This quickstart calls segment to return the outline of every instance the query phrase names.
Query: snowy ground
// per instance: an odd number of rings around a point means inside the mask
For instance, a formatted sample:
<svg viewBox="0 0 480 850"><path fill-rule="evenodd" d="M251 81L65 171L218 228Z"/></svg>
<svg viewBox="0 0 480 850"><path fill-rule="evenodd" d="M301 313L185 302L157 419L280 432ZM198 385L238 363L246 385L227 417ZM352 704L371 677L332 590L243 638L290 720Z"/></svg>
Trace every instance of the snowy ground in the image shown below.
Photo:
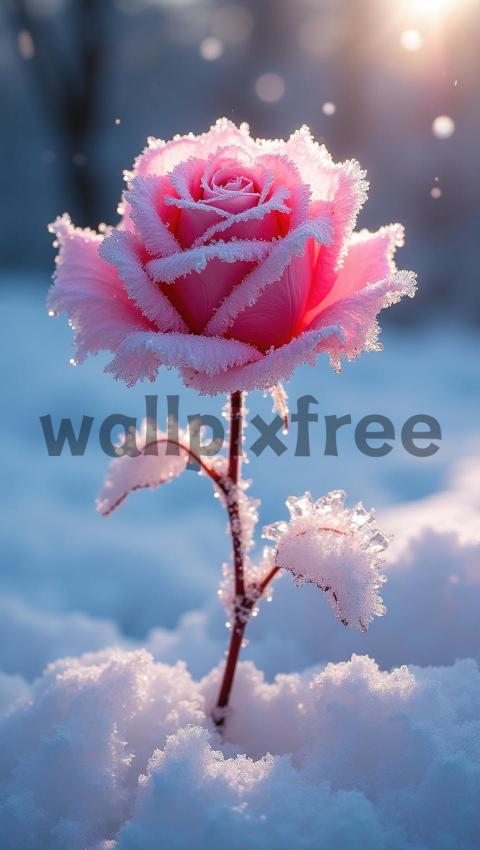
<svg viewBox="0 0 480 850"><path fill-rule="evenodd" d="M1 298L8 367L4 358L2 553L0 577L0 714L6 714L18 698L27 698L0 727L2 850L158 849L160 835L168 848L329 848L383 850L478 850L480 830L480 694L478 620L480 601L480 490L478 369L480 342L473 333L450 326L384 331L385 352L366 355L336 376L325 361L299 371L289 385L291 409L301 394L310 393L319 400L320 424L311 427L312 457L294 458L296 433L292 427L284 456L252 456L245 473L255 481L251 493L262 500L260 525L287 517L284 497L310 489L315 497L337 487L378 510L378 525L396 536L386 564L389 581L382 593L389 612L364 635L340 627L319 590L295 587L288 576L276 582L273 600L252 624L226 741L218 740L207 718L226 641L225 615L215 596L222 563L229 555L223 510L212 498L208 482L191 472L159 491L135 493L111 518L99 518L93 507L108 461L98 448L98 426L108 414L118 411L143 419L145 392L158 392L161 423L167 393L180 393L180 419L199 412L221 413L222 400L200 398L183 388L175 374L166 372L157 385L128 390L101 372L101 358L76 369L68 365L70 333L63 320L48 319L43 308L44 290L11 279ZM396 439L394 451L381 460L363 456L354 446L353 427L340 432L338 457L323 457L323 415L351 413L354 425L365 414L380 413L391 418L398 432L409 415L425 412L438 418L444 432L439 453L428 459L411 458ZM48 413L55 417L95 416L91 442L84 458L47 456L38 417ZM255 393L248 399L251 413L270 418L271 401ZM81 660L59 662L32 685L49 661L99 651ZM166 666L185 659L190 673ZM161 664L144 654L129 654L145 646ZM187 820L175 805L180 791Z"/></svg>

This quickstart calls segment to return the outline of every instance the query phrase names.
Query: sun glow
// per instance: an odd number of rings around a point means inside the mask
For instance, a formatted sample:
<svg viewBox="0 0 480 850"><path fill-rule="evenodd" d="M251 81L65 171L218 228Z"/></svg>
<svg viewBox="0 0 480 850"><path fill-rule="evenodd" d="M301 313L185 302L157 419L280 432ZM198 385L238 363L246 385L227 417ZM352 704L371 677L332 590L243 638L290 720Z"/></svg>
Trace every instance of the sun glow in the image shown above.
<svg viewBox="0 0 480 850"><path fill-rule="evenodd" d="M440 11L446 8L453 6L458 0L410 0L411 4L416 7L419 11L423 10L428 11Z"/></svg>
<svg viewBox="0 0 480 850"><path fill-rule="evenodd" d="M458 4L459 0L408 0L408 6L412 13L432 17L436 17L444 14Z"/></svg>
<svg viewBox="0 0 480 850"><path fill-rule="evenodd" d="M423 37L419 31L409 29L411 30L406 30L401 34L400 41L401 46L406 50L410 52L416 52L422 47L423 43Z"/></svg>

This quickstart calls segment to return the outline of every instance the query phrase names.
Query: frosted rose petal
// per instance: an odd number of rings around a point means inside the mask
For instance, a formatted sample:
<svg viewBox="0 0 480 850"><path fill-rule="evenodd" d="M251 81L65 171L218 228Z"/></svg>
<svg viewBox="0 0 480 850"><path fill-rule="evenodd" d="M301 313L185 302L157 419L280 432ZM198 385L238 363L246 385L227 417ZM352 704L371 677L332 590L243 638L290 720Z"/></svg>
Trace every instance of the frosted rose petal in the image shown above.
<svg viewBox="0 0 480 850"><path fill-rule="evenodd" d="M52 312L67 312L75 333L76 359L80 362L89 354L95 354L102 350L115 351L127 334L136 330L149 330L152 326L127 296L118 273L100 257L99 250L103 237L90 230L75 228L67 215L57 219L49 228L55 233L59 243L59 251L53 285L48 293L48 307Z"/></svg>
<svg viewBox="0 0 480 850"><path fill-rule="evenodd" d="M154 381L160 366L200 370L208 376L212 376L240 365L258 360L261 356L255 348L239 341L197 336L191 334L171 333L142 332L129 334L118 348L114 358L104 371L113 373L117 379L123 379L130 387L140 380L147 379Z"/></svg>
<svg viewBox="0 0 480 850"><path fill-rule="evenodd" d="M296 367L303 363L314 364L317 352L323 349L336 348L335 339L339 345L342 337L339 326L330 326L305 333L288 344L269 352L256 362L211 376L203 372L197 372L187 369L182 370L183 377L187 386L197 389L203 394L213 395L219 393L232 392L240 387L246 391L257 389L269 389L279 381L288 379Z"/></svg>
<svg viewBox="0 0 480 850"><path fill-rule="evenodd" d="M140 247L136 239L132 234L119 230L112 230L102 243L100 250L102 257L116 268L124 284L125 289L132 300L138 307L151 321L155 323L160 331L188 332L188 327L178 312L161 290L150 278L143 267L138 255Z"/></svg>
<svg viewBox="0 0 480 850"><path fill-rule="evenodd" d="M237 287L224 301L218 309L207 326L206 332L213 335L224 334L230 329L234 321L241 312L255 303L263 291L269 286L279 281L288 265L295 256L300 256L304 253L306 244L309 239L325 243L330 239L331 229L330 209L328 207L321 216L300 226L286 237L275 242L265 261L251 272L243 281L241 286Z"/></svg>

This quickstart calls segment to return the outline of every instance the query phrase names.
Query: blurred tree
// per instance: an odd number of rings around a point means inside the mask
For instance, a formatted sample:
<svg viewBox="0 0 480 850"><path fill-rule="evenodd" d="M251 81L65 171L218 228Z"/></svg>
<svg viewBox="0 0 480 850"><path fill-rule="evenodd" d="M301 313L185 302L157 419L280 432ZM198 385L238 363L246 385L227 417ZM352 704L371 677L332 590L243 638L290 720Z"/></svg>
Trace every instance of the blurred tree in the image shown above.
<svg viewBox="0 0 480 850"><path fill-rule="evenodd" d="M79 224L90 224L97 219L97 206L93 184L91 139L93 135L104 40L103 30L107 4L96 0L72 0L72 8L68 9L69 27L61 31L59 14L41 16L35 13L35 6L27 0L10 0L10 7L20 30L29 34L33 47L32 60L29 64L47 118L58 131L63 141L67 179L70 186Z"/></svg>

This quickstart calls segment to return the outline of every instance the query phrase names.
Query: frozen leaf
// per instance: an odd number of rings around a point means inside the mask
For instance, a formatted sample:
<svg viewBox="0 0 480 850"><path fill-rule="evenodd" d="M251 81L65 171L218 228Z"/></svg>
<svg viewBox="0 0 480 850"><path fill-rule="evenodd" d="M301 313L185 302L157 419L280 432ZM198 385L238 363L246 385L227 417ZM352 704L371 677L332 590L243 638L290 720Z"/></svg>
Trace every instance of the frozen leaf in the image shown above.
<svg viewBox="0 0 480 850"><path fill-rule="evenodd" d="M351 509L345 507L345 494L341 491L333 491L313 503L310 493L306 492L302 497L289 497L287 504L291 516L290 523L280 522L264 528L263 536L276 542L275 562L278 566L291 572L297 585L301 585L306 582L314 584L326 593L338 619L347 627L359 627L364 632L373 618L385 614L385 609L378 591L386 579L380 574L381 556L389 541L374 524L374 514L365 510L360 502Z"/></svg>
<svg viewBox="0 0 480 850"><path fill-rule="evenodd" d="M96 502L97 511L104 516L109 515L125 500L129 493L139 489L149 488L154 489L177 478L185 469L189 457L188 450L180 448L173 442L169 442L167 433L153 430L144 420L140 432L136 432L135 443L140 453L136 456L125 454L116 458L110 463L104 483ZM180 434L179 442L188 446L188 436Z"/></svg>

